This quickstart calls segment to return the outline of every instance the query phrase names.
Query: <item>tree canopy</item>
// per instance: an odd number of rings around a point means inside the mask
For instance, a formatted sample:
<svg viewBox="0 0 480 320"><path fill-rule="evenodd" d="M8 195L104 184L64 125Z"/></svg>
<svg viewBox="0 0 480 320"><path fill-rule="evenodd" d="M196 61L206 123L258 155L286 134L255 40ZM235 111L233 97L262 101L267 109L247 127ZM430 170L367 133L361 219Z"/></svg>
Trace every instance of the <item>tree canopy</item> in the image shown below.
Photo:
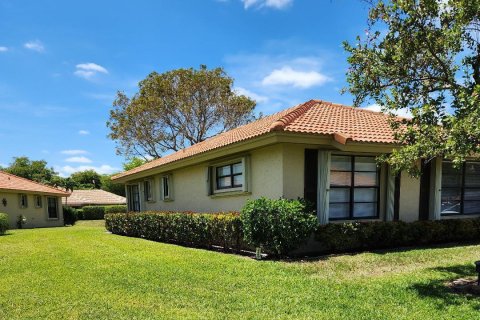
<svg viewBox="0 0 480 320"><path fill-rule="evenodd" d="M62 180L54 170L53 168L48 168L46 160L31 160L27 157L23 156L21 157L14 157L13 160L8 167L1 169L6 172L28 179L41 183L54 186L62 186Z"/></svg>
<svg viewBox="0 0 480 320"><path fill-rule="evenodd" d="M75 184L78 189L101 189L102 185L102 178L100 174L93 170L86 170L77 172L71 174L70 178Z"/></svg>
<svg viewBox="0 0 480 320"><path fill-rule="evenodd" d="M188 146L202 141L213 135L220 133L251 121L254 117L253 112L256 103L246 96L237 94L233 89L233 79L228 76L222 68L208 69L203 65L198 69L179 69L166 72L161 74L153 72L139 83L139 92L130 98L122 92L118 92L111 111L107 125L110 129L109 137L117 142L117 153L128 157L140 157L146 160L160 158L165 151L177 151Z"/></svg>
<svg viewBox="0 0 480 320"><path fill-rule="evenodd" d="M133 157L128 161L124 163L123 164L123 169L126 171L133 169L142 165L146 163L147 161L141 158L135 157Z"/></svg>
<svg viewBox="0 0 480 320"><path fill-rule="evenodd" d="M372 1L369 16L366 37L358 37L355 44L345 43L344 46L349 55L348 61L350 66L347 76L349 86L346 90L355 96L355 105L366 103L375 103L381 105L384 111L392 115L391 122L396 132L397 141L405 146L382 158L396 170L407 169L413 176L418 174L418 159L430 160L439 156L451 159L458 167L468 156L479 156L480 146L480 0L392 0L390 1ZM398 110L408 110L412 115L412 119L399 121L392 116Z"/></svg>

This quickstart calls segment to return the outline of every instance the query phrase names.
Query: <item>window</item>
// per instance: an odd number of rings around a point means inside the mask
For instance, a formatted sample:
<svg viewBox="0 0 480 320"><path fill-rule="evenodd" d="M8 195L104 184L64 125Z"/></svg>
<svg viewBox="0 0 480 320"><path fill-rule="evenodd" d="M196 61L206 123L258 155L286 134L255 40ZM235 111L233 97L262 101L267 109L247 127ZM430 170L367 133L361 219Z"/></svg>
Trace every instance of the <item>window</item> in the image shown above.
<svg viewBox="0 0 480 320"><path fill-rule="evenodd" d="M51 219L58 219L58 202L56 197L49 197L47 198L48 208L48 218Z"/></svg>
<svg viewBox="0 0 480 320"><path fill-rule="evenodd" d="M144 181L144 200L147 201L153 201L152 183L152 181L151 180L148 180Z"/></svg>
<svg viewBox="0 0 480 320"><path fill-rule="evenodd" d="M236 188L241 188L243 185L243 166L241 161L236 163L219 166L215 168L215 185L217 190L231 189Z"/></svg>
<svg viewBox="0 0 480 320"><path fill-rule="evenodd" d="M140 198L139 185L135 184L136 185L127 185L127 189L128 209L130 211L140 212Z"/></svg>
<svg viewBox="0 0 480 320"><path fill-rule="evenodd" d="M355 219L378 218L379 178L379 174L374 157L356 156L332 155L331 163L329 205L329 218L332 220Z"/></svg>
<svg viewBox="0 0 480 320"><path fill-rule="evenodd" d="M35 195L34 198L35 207L38 208L42 208L42 197L39 195Z"/></svg>
<svg viewBox="0 0 480 320"><path fill-rule="evenodd" d="M480 214L480 162L465 162L460 169L455 169L450 161L443 161L442 166L441 211L441 215L447 216L450 215L459 215Z"/></svg>
<svg viewBox="0 0 480 320"><path fill-rule="evenodd" d="M172 200L172 180L170 175L166 175L161 178L162 188L161 187L162 193L162 199L165 200Z"/></svg>
<svg viewBox="0 0 480 320"><path fill-rule="evenodd" d="M20 194L19 197L19 202L20 208L27 208L28 206L28 199L26 194Z"/></svg>

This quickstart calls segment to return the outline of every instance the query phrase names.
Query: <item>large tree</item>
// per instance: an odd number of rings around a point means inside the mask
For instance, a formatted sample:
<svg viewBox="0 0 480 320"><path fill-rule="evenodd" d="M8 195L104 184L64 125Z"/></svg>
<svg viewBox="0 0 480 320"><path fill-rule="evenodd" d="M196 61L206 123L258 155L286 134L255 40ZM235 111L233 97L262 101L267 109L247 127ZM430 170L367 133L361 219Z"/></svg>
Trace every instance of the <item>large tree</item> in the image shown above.
<svg viewBox="0 0 480 320"><path fill-rule="evenodd" d="M406 146L383 158L397 170L406 169L413 175L418 174L418 158L429 160L439 156L449 158L458 166L469 156L479 156L480 147L480 0L393 0L389 1L371 1L367 33L363 38L358 37L355 44L344 43L349 55L350 68L347 74L349 85L347 91L354 95L356 105L373 102L382 106L384 111L392 115L392 126L396 129L396 138ZM401 124L392 114L399 110L411 111L412 119Z"/></svg>
<svg viewBox="0 0 480 320"><path fill-rule="evenodd" d="M72 174L71 174L70 178L78 189L100 189L102 186L102 178L100 174L93 170L85 170L83 171L76 172Z"/></svg>
<svg viewBox="0 0 480 320"><path fill-rule="evenodd" d="M160 158L165 151L177 151L188 146L202 141L211 136L228 130L252 120L255 102L243 95L238 95L233 89L233 79L226 75L222 68L208 69L203 65L198 69L178 69L160 74L153 72L139 83L139 92L129 99L123 92L118 92L107 125L111 130L109 137L117 142L117 153L127 157L138 156L145 159Z"/></svg>
<svg viewBox="0 0 480 320"><path fill-rule="evenodd" d="M61 186L63 183L63 179L55 172L53 168L48 168L46 160L31 160L27 157L24 156L20 157L14 157L13 160L8 167L1 169L6 172L28 179L38 182L50 185Z"/></svg>

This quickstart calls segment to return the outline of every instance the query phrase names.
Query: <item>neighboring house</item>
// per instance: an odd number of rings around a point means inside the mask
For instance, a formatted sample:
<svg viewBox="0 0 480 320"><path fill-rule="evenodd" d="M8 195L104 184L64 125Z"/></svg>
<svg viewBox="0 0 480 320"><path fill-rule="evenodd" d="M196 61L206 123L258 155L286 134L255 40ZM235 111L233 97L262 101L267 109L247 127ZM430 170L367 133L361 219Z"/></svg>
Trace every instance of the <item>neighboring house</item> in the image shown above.
<svg viewBox="0 0 480 320"><path fill-rule="evenodd" d="M11 228L16 228L19 215L21 215L26 218L26 222L23 227L28 228L64 226L61 197L68 197L69 193L63 191L58 189L4 172L0 170L0 212L5 213L9 216L9 223Z"/></svg>
<svg viewBox="0 0 480 320"><path fill-rule="evenodd" d="M100 189L93 189L91 190L74 190L67 199L67 197L62 199L63 205L72 207L76 208L80 208L86 206L94 206L117 205L126 205L126 198Z"/></svg>
<svg viewBox="0 0 480 320"><path fill-rule="evenodd" d="M134 211L155 210L189 210L205 212L240 210L247 200L264 196L270 198L305 198L316 204L319 222L355 220L395 220L412 221L420 219L437 219L480 215L480 162L467 161L461 171L453 170L449 160L435 159L424 166L422 179L414 179L404 172L397 176L391 175L387 164L377 168L374 157L402 146L396 145L386 114L316 100L312 100L305 103L213 137L202 142L113 177L115 183L125 183L129 209Z"/></svg>

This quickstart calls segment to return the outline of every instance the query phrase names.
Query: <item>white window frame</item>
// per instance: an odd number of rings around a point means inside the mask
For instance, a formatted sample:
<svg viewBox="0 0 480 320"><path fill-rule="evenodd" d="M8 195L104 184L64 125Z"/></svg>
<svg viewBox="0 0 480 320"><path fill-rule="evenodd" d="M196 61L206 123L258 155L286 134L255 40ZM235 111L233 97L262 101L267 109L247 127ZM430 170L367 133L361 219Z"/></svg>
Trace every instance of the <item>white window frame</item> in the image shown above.
<svg viewBox="0 0 480 320"><path fill-rule="evenodd" d="M250 163L248 155L242 157L234 158L219 162L212 163L209 167L208 173L209 177L207 179L207 188L209 188L209 192L208 192L210 196L246 193L250 192ZM217 188L217 168L229 165L237 164L235 163L241 163L242 167L242 186L237 187L225 188Z"/></svg>
<svg viewBox="0 0 480 320"><path fill-rule="evenodd" d="M34 202L35 208L42 208L43 206L43 200L41 195L34 195Z"/></svg>
<svg viewBox="0 0 480 320"><path fill-rule="evenodd" d="M170 174L165 174L167 175L163 175L160 177L161 191L161 197L163 201L173 201L173 182L172 175ZM169 193L165 194L165 181L167 182L168 192Z"/></svg>
<svg viewBox="0 0 480 320"><path fill-rule="evenodd" d="M19 204L20 208L24 209L28 208L28 195L26 194L19 194Z"/></svg>

